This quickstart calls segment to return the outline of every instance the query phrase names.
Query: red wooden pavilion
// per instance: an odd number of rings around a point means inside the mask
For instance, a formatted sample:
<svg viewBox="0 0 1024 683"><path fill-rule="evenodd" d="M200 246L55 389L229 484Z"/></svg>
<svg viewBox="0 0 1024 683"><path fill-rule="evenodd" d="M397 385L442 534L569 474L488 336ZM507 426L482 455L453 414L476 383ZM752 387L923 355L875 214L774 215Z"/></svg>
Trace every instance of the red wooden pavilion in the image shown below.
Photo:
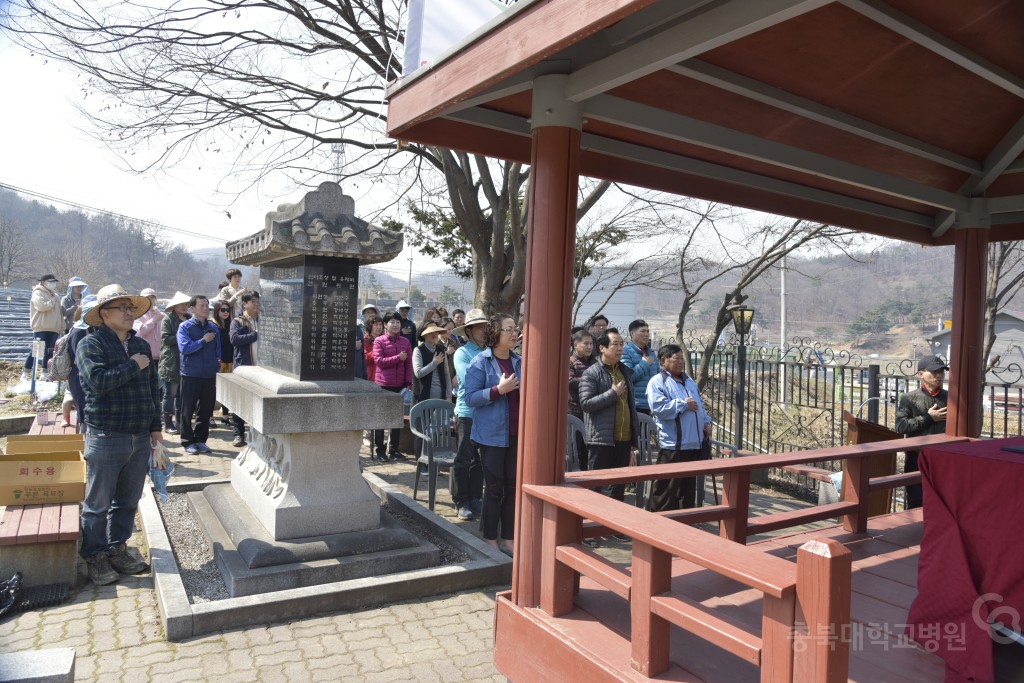
<svg viewBox="0 0 1024 683"><path fill-rule="evenodd" d="M565 359L549 350L563 347L570 304L578 176L582 174L837 225L926 245L955 245L955 271L952 289L954 302L948 434L962 437L980 434L983 302L987 243L1024 236L1024 4L1013 0L574 0L520 0L507 13L437 61L392 85L388 130L392 137L530 163L532 172L520 443L516 557L512 594L498 602L497 662L514 679L537 674L510 655L528 632L556 638L554 623L537 619L538 631L514 625L540 607L549 616L571 611L572 596L598 574L628 595L634 613L629 670L595 667L595 654L546 645L542 652L562 655L583 676L621 680L667 671L661 628L693 618L692 605L655 600L672 556L701 564L688 540L653 522L618 529L634 536L632 583L620 585L610 571L601 575L590 556L578 554L581 519L605 518L600 500L565 498L581 490L562 486L567 382ZM786 581L746 576L747 585L765 593L761 649L747 642L738 651L772 653L771 611L788 609ZM746 523L744 474L727 472L723 535L743 542ZM853 476L844 504L866 502L866 493L892 484ZM842 511L851 531L866 531L866 518L859 507ZM843 549L825 543L817 555L838 562ZM760 666L783 673L803 670L799 655L787 666ZM796 611L818 609L801 602L797 588ZM555 662L548 662L551 676L566 672ZM661 530L673 537L658 549ZM729 630L704 624L720 635Z"/></svg>

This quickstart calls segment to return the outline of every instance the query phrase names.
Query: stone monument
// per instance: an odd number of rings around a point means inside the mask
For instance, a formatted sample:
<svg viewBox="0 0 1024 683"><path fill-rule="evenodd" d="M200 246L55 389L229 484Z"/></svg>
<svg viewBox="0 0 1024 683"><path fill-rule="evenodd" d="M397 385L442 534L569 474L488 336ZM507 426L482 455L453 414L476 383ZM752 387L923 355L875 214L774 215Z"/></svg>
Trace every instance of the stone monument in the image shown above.
<svg viewBox="0 0 1024 683"><path fill-rule="evenodd" d="M189 496L201 519L215 515L219 527L206 533L215 541L217 559L232 596L340 580L436 565L440 558L437 549L381 515L380 501L360 474L358 460L363 430L389 428L403 424L402 398L362 379L354 379L358 265L392 260L402 250L402 234L370 225L354 216L354 201L334 182L322 184L296 204L285 204L267 215L264 230L226 246L228 258L232 263L261 266L261 306L255 364L217 377L218 399L250 425L251 439L232 464L230 485L215 485Z"/></svg>

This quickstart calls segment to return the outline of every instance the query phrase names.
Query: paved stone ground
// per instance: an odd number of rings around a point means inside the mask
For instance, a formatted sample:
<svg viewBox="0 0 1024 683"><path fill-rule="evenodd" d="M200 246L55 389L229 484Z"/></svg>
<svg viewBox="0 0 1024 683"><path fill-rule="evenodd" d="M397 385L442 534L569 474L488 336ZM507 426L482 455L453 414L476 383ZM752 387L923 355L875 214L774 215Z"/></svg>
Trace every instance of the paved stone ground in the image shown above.
<svg viewBox="0 0 1024 683"><path fill-rule="evenodd" d="M238 682L315 681L504 681L492 664L493 595L504 586L402 603L355 613L341 613L274 625L222 632L179 643L165 642L150 574L143 574L106 587L95 587L81 579L68 603L21 614L0 622L0 652L73 646L77 651L76 680L85 682L196 681ZM231 430L219 427L211 432L210 455L188 455L174 442L168 443L177 467L173 481L227 478L237 449L230 446ZM370 462L365 445L360 457L362 468L411 493L415 469L412 460L378 465ZM458 520L446 489L439 487L435 512L479 536L478 523ZM786 510L805 505L781 498L752 493L751 504L761 512ZM628 543L610 543L602 550L617 562L628 559ZM425 505L426 493L421 489L420 499Z"/></svg>

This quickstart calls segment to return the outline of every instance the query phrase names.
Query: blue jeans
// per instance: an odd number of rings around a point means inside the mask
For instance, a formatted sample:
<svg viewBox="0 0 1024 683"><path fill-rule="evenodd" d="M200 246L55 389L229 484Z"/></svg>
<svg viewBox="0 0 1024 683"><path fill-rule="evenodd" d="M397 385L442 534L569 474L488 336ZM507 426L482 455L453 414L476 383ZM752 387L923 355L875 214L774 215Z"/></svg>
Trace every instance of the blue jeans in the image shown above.
<svg viewBox="0 0 1024 683"><path fill-rule="evenodd" d="M82 540L80 555L87 558L126 542L131 536L138 502L142 495L148 470L151 445L150 432L128 433L105 431L89 426L86 437L85 458L87 462L87 487L82 512Z"/></svg>
<svg viewBox="0 0 1024 683"><path fill-rule="evenodd" d="M40 362L40 373L46 367L53 355L54 351L54 347L60 335L56 332L38 332L33 332L33 339L37 340L41 339L45 340L45 356ZM33 366L33 357L30 351L24 365L24 370L31 370Z"/></svg>

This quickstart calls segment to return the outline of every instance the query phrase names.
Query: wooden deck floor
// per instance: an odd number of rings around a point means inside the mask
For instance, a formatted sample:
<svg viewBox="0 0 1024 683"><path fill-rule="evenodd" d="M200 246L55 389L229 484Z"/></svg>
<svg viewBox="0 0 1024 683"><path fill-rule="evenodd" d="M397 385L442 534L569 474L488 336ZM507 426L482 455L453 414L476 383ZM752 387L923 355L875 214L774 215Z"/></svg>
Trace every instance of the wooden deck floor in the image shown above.
<svg viewBox="0 0 1024 683"><path fill-rule="evenodd" d="M943 681L944 662L901 635L911 602L916 595L917 559L924 528L920 509L871 519L867 535L847 534L839 527L817 529L754 543L749 546L795 562L797 548L811 538L829 537L841 541L853 554L853 579L852 622L848 633L820 635L825 638L845 637L850 641L851 658L849 680L865 683ZM629 670L629 642L608 632L629 635L629 606L623 600L585 578L581 582L576 611L560 619L545 619L544 631L588 651L600 671L617 673L621 680L648 680ZM703 604L706 608L752 632L760 632L762 609L759 593L692 564L676 559L673 565L673 589ZM676 665L657 680L728 682L759 681L758 668L673 626L671 659Z"/></svg>

